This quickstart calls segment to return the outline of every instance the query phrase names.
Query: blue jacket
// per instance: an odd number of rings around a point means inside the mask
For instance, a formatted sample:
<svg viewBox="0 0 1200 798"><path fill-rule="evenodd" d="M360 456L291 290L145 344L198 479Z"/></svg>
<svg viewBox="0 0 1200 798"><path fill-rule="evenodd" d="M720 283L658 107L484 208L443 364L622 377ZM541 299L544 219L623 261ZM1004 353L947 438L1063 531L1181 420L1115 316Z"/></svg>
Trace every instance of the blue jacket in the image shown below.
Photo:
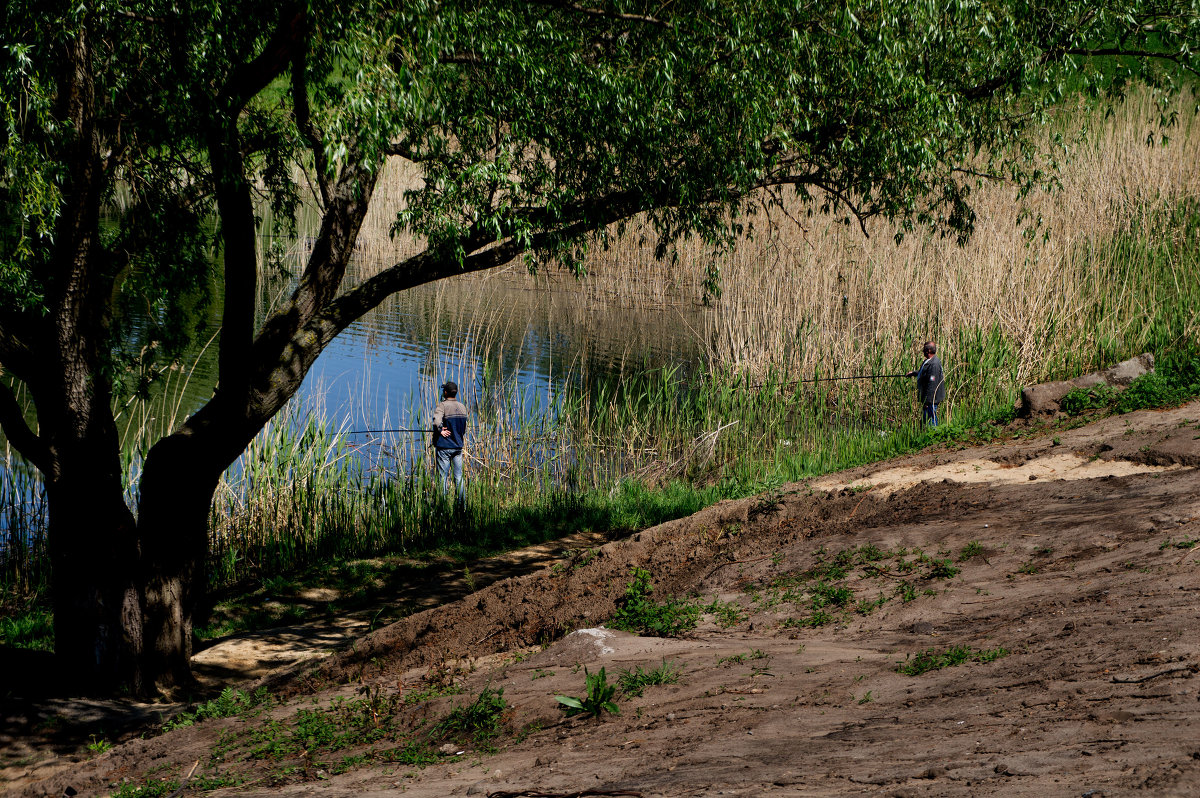
<svg viewBox="0 0 1200 798"><path fill-rule="evenodd" d="M437 405L433 417L433 441L435 448L447 450L462 450L467 421L467 408L455 398L444 399ZM449 430L450 434L447 438L441 435L441 428Z"/></svg>
<svg viewBox="0 0 1200 798"><path fill-rule="evenodd" d="M926 359L916 372L917 390L921 403L927 405L944 403L946 392L942 365L938 357L934 355Z"/></svg>

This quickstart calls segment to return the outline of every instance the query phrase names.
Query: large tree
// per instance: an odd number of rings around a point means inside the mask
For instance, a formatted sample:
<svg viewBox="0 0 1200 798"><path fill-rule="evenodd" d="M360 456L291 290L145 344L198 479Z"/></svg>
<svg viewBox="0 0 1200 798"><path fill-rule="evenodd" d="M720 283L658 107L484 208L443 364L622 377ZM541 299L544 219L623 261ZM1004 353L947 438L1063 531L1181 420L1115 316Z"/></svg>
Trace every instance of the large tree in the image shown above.
<svg viewBox="0 0 1200 798"><path fill-rule="evenodd" d="M192 619L205 585L208 510L219 476L296 390L319 353L346 327L394 292L448 276L496 267L520 256L571 263L616 224L640 215L667 247L687 234L723 243L741 231L748 203L769 202L785 189L860 222L872 214L965 236L972 226L971 189L979 179L1004 179L1028 187L1051 176L1039 124L1068 92L1117 92L1135 75L1165 89L1196 66L1197 8L1185 0L1008 2L681 0L7 0L0 22L0 366L0 423L9 440L46 478L57 654L96 688L146 692L188 680ZM133 510L127 504L113 405L126 380L128 306L149 307L148 350L170 358L195 332L179 321L211 282L212 250L219 253L222 318L218 385L205 405L148 450ZM395 224L427 247L359 284L345 284L346 269L382 167L390 157L411 161L422 177ZM263 320L257 309L262 208L285 227L303 201L318 208L321 224L294 290Z"/></svg>

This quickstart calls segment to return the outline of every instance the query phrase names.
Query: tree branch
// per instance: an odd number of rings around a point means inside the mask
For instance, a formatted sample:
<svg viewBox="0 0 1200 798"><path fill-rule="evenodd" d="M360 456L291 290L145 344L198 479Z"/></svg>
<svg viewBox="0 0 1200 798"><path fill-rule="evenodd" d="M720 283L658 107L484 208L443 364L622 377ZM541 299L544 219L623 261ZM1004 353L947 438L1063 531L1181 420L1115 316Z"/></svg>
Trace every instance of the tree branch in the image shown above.
<svg viewBox="0 0 1200 798"><path fill-rule="evenodd" d="M0 426L8 440L24 457L45 475L51 475L51 451L42 439L33 432L26 422L23 411L9 385L5 381L0 381Z"/></svg>
<svg viewBox="0 0 1200 798"><path fill-rule="evenodd" d="M1115 47L1107 48L1077 48L1063 49L1061 54L1088 57L1115 56L1124 56L1149 59L1166 60L1200 76L1200 71L1188 61L1182 53L1165 53L1158 51Z"/></svg>
<svg viewBox="0 0 1200 798"><path fill-rule="evenodd" d="M117 14L131 20L144 23L157 25L168 24L175 20L167 17L142 14L125 9L116 9Z"/></svg>
<svg viewBox="0 0 1200 798"><path fill-rule="evenodd" d="M208 143L223 242L225 294L221 341L218 355L219 391L240 396L249 384L257 295L257 234L252 189L246 173L237 120L243 107L294 62L308 32L305 8L295 3L288 3L281 11L276 28L262 51L255 58L233 70L216 98L214 124L209 130Z"/></svg>
<svg viewBox="0 0 1200 798"><path fill-rule="evenodd" d="M669 29L673 27L673 22L647 15L618 12L599 8L586 7L566 0L529 0L532 4L592 17L643 23Z"/></svg>
<svg viewBox="0 0 1200 798"><path fill-rule="evenodd" d="M323 206L328 206L330 199L329 168L323 144L312 123L308 96L305 51L301 48L293 61L291 78L294 108L298 128L313 152L315 169Z"/></svg>
<svg viewBox="0 0 1200 798"><path fill-rule="evenodd" d="M251 99L262 91L294 61L297 51L306 39L308 28L307 14L303 5L290 1L280 11L279 20L273 33L261 52L253 59L232 70L217 97L217 112L236 115Z"/></svg>

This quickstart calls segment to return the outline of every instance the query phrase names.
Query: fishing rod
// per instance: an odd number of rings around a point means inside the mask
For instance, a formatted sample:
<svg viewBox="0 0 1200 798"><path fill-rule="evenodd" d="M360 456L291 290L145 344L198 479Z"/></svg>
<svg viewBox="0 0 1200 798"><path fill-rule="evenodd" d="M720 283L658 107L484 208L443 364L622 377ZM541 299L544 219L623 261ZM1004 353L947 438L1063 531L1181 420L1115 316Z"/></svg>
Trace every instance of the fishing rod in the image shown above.
<svg viewBox="0 0 1200 798"><path fill-rule="evenodd" d="M829 381L854 380L868 380L909 377L909 373L897 373L893 374L865 375L836 376L832 377L802 379L780 384L780 388L799 384ZM377 430L371 429L350 431L342 434L349 436L354 435L404 433L430 433L431 429L423 428L399 428L395 429L383 429ZM749 388L758 388L765 387L767 383L746 386Z"/></svg>
<svg viewBox="0 0 1200 798"><path fill-rule="evenodd" d="M909 373L898 373L894 374L862 375L802 379L779 384L779 387L782 388L805 383L812 383L828 381L853 380L868 380L892 378L909 377ZM769 383L763 383L746 386L748 388L759 388L766 387Z"/></svg>
<svg viewBox="0 0 1200 798"><path fill-rule="evenodd" d="M341 433L346 436L350 435L371 434L404 433L429 433L433 430L425 428L417 428L413 429L377 429L357 430Z"/></svg>
<svg viewBox="0 0 1200 798"><path fill-rule="evenodd" d="M785 384L792 384L827 381L844 380L873 379L908 377L908 373L898 373L894 374L862 375L804 379Z"/></svg>

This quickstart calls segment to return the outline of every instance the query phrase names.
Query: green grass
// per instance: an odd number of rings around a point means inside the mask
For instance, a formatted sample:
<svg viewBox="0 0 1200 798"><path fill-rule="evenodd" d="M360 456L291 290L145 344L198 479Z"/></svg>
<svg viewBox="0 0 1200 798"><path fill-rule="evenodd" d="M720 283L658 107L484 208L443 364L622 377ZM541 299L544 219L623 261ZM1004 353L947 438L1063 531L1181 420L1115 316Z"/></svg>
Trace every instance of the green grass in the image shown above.
<svg viewBox="0 0 1200 798"><path fill-rule="evenodd" d="M984 548L981 542L977 540L972 540L965 544L960 551L958 558L958 562L965 562L984 555Z"/></svg>
<svg viewBox="0 0 1200 798"><path fill-rule="evenodd" d="M217 698L203 703L188 711L181 712L163 724L162 731L167 732L180 728L188 727L205 720L219 718L248 715L268 701L269 697L264 687L251 694L227 686Z"/></svg>
<svg viewBox="0 0 1200 798"><path fill-rule="evenodd" d="M973 650L966 646L953 646L941 651L931 648L906 657L905 661L897 664L897 672L910 676L917 676L930 671L960 665L970 661L985 663L1007 656L1009 652L1001 647L985 650Z"/></svg>
<svg viewBox="0 0 1200 798"><path fill-rule="evenodd" d="M759 649L754 649L749 652L732 655L720 658L716 661L718 665L723 665L729 663L741 664L749 661L753 661L761 659L768 659L769 655Z"/></svg>
<svg viewBox="0 0 1200 798"><path fill-rule="evenodd" d="M0 618L0 645L39 651L53 651L53 617L50 611L35 606L22 613L8 617Z"/></svg>
<svg viewBox="0 0 1200 798"><path fill-rule="evenodd" d="M718 625L724 629L734 627L746 620L748 616L741 606L733 602L725 602L714 598L713 602L702 607L703 611L713 615Z"/></svg>
<svg viewBox="0 0 1200 798"><path fill-rule="evenodd" d="M639 698L647 687L674 684L679 683L682 675L682 670L679 666L667 662L665 657L661 665L652 669L643 669L639 664L633 668L620 671L618 678L618 684L620 688L626 695Z"/></svg>
<svg viewBox="0 0 1200 798"><path fill-rule="evenodd" d="M126 782L109 794L111 798L161 798L172 794L179 788L179 782L174 780L164 780L156 782L152 781L140 784L133 782Z"/></svg>
<svg viewBox="0 0 1200 798"><path fill-rule="evenodd" d="M960 568L952 564L947 552L930 555L918 549L911 551L905 549L885 550L872 543L846 549L831 554L823 546L812 553L813 565L806 569L773 577L765 585L748 585L748 591L757 605L764 609L787 603L803 610L802 614L786 618L779 623L783 628L815 628L847 621L852 613L866 617L895 598L905 604L925 595L937 595L931 583L953 579L960 573ZM909 578L895 580L901 574ZM860 598L860 592L869 594Z"/></svg>

